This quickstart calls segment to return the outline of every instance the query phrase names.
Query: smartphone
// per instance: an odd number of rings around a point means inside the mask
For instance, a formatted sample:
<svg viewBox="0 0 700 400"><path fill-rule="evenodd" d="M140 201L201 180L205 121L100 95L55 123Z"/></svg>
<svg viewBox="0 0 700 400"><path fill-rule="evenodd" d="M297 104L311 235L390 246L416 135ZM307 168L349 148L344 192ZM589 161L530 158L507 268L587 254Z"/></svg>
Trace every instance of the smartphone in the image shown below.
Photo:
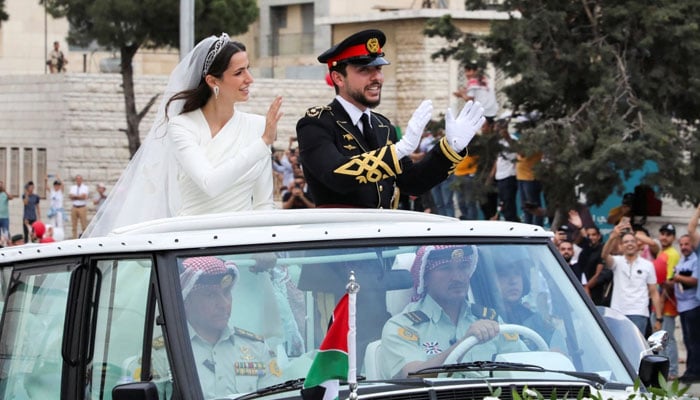
<svg viewBox="0 0 700 400"><path fill-rule="evenodd" d="M630 217L626 216L623 216L621 219L620 223L623 227L622 229L622 233L631 233L632 231L630 223Z"/></svg>

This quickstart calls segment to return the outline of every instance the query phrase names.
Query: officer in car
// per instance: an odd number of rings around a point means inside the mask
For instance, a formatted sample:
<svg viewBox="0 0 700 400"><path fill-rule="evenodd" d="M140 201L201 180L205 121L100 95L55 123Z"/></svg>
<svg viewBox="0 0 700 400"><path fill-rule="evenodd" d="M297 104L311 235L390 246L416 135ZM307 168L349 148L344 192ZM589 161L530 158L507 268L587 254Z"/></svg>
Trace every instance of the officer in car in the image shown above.
<svg viewBox="0 0 700 400"><path fill-rule="evenodd" d="M198 374L205 398L217 398L228 394L250 392L262 387L278 383L281 375L274 353L268 348L263 337L242 329L229 326L232 303L232 290L238 278L238 269L233 263L224 261L216 257L207 256L187 258L183 262L183 268L180 278L188 325L189 334Z"/></svg>
<svg viewBox="0 0 700 400"><path fill-rule="evenodd" d="M490 360L495 353L526 351L526 347L517 334L499 334L499 324L496 312L492 309L477 306L467 302L470 279L477 266L477 250L475 246L440 245L420 247L411 269L414 281L414 295L402 313L393 317L385 324L382 334L380 361L380 370L384 378L406 377L408 373L429 367L440 366L459 343L467 337L473 336L481 343L465 354L464 361L477 360Z"/></svg>

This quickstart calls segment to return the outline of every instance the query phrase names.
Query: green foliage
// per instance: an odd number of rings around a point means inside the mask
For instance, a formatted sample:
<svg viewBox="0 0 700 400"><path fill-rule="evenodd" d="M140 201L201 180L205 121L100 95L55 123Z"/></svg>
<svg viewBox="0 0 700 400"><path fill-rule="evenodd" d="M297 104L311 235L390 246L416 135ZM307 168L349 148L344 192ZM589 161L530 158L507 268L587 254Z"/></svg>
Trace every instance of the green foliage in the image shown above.
<svg viewBox="0 0 700 400"><path fill-rule="evenodd" d="M577 199L576 189L584 193L590 204L601 204L611 193L622 190L621 172L624 177L642 167L646 160L657 162L659 173L646 176L646 182L680 201L700 201L700 139L696 130L700 106L700 2L668 0L575 1L561 0L506 0L497 6L500 10L510 12L509 20L493 21L490 35L479 37L466 32L459 35L449 18L430 20L425 29L426 35L447 37L448 45L432 56L460 60L473 59L478 53L515 82L504 89L510 103L503 106L524 113L537 112L540 117L535 125L521 130L520 150L528 152L539 150L545 154L536 171L545 188L550 205L565 210ZM481 9L494 6L478 0L466 0L467 9Z"/></svg>
<svg viewBox="0 0 700 400"><path fill-rule="evenodd" d="M179 45L179 18L180 0L40 0L41 4L46 3L49 13L55 17L66 17L71 25L68 40L70 44L87 45L93 40L109 49L118 49L125 46L138 48L142 46L150 48ZM246 32L249 25L259 16L255 0L195 0L195 41L211 35L226 32L232 35Z"/></svg>
<svg viewBox="0 0 700 400"><path fill-rule="evenodd" d="M659 373L659 387L648 388L648 392L641 392L641 383L638 378L635 380L632 391L627 397L628 400L653 400L676 399L692 399L687 394L690 386L684 385L682 388L679 381L667 382L663 376ZM511 389L512 400L544 400L544 396L536 390L524 386L520 394L515 388ZM577 400L611 400L605 398L600 391L592 391L590 397L586 397L583 386L578 392L575 398ZM499 399L501 392L501 386L495 389L488 383L490 394L489 399ZM559 398L555 388L552 392L549 400L555 400ZM561 398L566 399L570 399L569 393L565 393Z"/></svg>

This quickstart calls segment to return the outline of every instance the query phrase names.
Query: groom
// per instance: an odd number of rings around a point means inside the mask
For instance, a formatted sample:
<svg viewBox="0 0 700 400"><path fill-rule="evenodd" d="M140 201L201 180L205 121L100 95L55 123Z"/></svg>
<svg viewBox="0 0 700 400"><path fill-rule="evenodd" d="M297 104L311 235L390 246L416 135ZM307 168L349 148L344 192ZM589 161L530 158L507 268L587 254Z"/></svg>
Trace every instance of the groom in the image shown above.
<svg viewBox="0 0 700 400"><path fill-rule="evenodd" d="M410 195L420 195L445 179L466 154L466 146L484 122L483 109L479 103L468 102L456 118L448 111L446 117L446 135L421 161L414 164L408 156L415 151L433 110L431 100L423 101L411 118L403 137L399 141L397 131L388 118L371 110L380 104L382 86L384 82L382 67L389 64L382 50L387 38L382 31L371 29L353 34L318 57L319 62L327 64L330 78L336 91L336 97L329 105L311 107L296 125L301 162L308 185L317 207L376 208L396 208L400 191Z"/></svg>

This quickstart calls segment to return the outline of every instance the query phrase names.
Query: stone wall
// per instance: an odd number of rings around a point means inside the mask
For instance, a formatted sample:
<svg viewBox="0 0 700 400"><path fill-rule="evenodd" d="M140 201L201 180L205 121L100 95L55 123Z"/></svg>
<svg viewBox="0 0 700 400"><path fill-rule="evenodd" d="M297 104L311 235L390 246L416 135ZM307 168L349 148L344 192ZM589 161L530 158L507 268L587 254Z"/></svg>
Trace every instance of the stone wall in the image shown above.
<svg viewBox="0 0 700 400"><path fill-rule="evenodd" d="M124 105L120 74L69 74L0 76L0 148L46 148L46 172L59 175L64 181L66 193L76 174L81 174L86 182L93 190L97 182L105 182L109 190L118 178L129 159L125 127ZM324 81L257 79L252 86L251 101L238 105L242 110L265 115L268 107L275 95L282 95L284 115L279 125L278 143L286 145L289 136L294 135L296 122L308 107L325 104L331 101L335 93ZM137 76L135 80L136 102L138 110L154 95L161 93L167 82L167 76ZM37 192L41 197L42 216L46 216L49 202L44 198L43 185L44 177L35 172L25 174L21 163L14 183L12 175L0 178L5 180L13 195L21 195L24 183L32 179L37 185ZM392 118L396 115L395 84L386 84L384 90L384 100L378 111ZM11 233L21 233L22 203L20 197L10 201L11 221ZM155 106L139 125L142 137L147 134L155 116ZM66 195L66 207L70 206Z"/></svg>
<svg viewBox="0 0 700 400"><path fill-rule="evenodd" d="M46 172L57 174L64 179L66 192L75 174L81 174L89 186L94 188L97 182L105 182L109 191L118 178L129 159L125 130L124 102L121 87L121 76L117 74L69 74L0 76L0 148L13 148L46 149ZM404 128L413 111L423 98L431 98L434 102L436 119L450 104L454 107L459 104L451 94L461 73L455 62L432 61L428 55L444 45L440 40L410 35L420 24L402 22L386 23L386 30L394 32L397 41L392 65L388 65L381 106L376 110L387 116L396 124ZM252 86L251 101L238 106L242 110L265 115L269 104L276 94L284 97L283 111L284 115L279 125L278 144L286 145L288 137L295 134L296 122L310 106L326 104L333 98L334 92L324 81L265 79L258 78ZM5 168L0 167L0 180L4 179L12 194L22 195L21 187L29 179L38 183L38 192L42 197L42 216L46 215L48 203L43 197L43 176L38 176L36 165L33 174L25 174L21 151L17 174L5 174L11 164L9 159ZM136 105L139 110L153 95L162 93L167 81L167 76L135 76ZM664 198L663 217L650 218L649 228L653 231L664 222L674 222L680 232L693 211ZM22 206L21 198L10 201L11 217L11 233L21 232ZM153 121L156 107L153 107L140 126L142 137L146 135Z"/></svg>

